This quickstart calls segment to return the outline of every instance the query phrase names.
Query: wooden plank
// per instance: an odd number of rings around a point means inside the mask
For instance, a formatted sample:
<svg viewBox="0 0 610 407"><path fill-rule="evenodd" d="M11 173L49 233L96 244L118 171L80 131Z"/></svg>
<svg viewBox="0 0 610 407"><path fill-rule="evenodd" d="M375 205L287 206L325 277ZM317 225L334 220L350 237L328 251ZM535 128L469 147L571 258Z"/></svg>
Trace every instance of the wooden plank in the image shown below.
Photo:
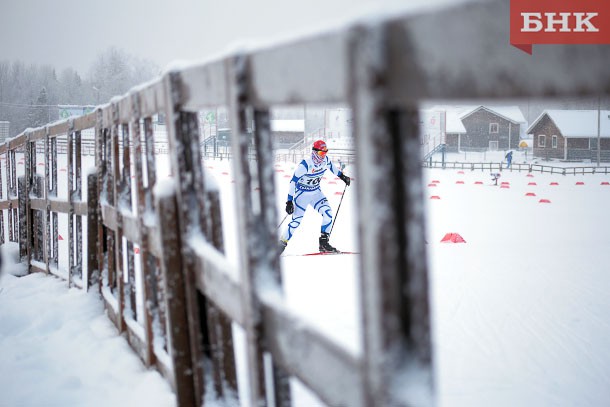
<svg viewBox="0 0 610 407"><path fill-rule="evenodd" d="M233 394L238 394L237 367L235 353L235 348L233 338L232 320L228 317L226 313L219 310L212 304L210 304L210 313L215 321L210 321L216 335L216 350L214 359L217 372L220 376L218 382L222 385L223 393L227 384ZM205 201L206 215L204 230L208 240L219 252L224 253L224 245L220 191L215 188L211 188L207 187L204 194Z"/></svg>
<svg viewBox="0 0 610 407"><path fill-rule="evenodd" d="M96 124L97 120L97 114L94 110L93 112L80 116L73 118L74 131L80 131L93 128Z"/></svg>
<svg viewBox="0 0 610 407"><path fill-rule="evenodd" d="M111 200L109 198L108 202L117 208L121 203L120 195L121 189L121 170L119 136L119 118L118 103L111 103L112 123L110 129L110 138L111 164L109 171L111 175L110 179L113 183L109 187L109 191L112 191ZM116 276L115 280L118 309L117 313L119 329L121 333L125 328L125 323L123 319L125 307L125 272L123 248L123 233L122 216L116 216L116 230L114 238L114 261Z"/></svg>
<svg viewBox="0 0 610 407"><path fill-rule="evenodd" d="M143 290L143 300L146 305L140 320L143 326L145 339L147 345L146 354L146 360L147 366L154 362L154 354L153 350L154 336L152 326L154 315L158 313L159 304L158 303L156 281L154 277L156 269L155 259L151 258L149 247L149 235L145 234L139 233L139 241L137 242L140 246L141 272L144 277L142 282ZM135 179L140 181L135 183L136 190L137 230L139 232L145 230L144 218L145 214L145 207L144 176L142 162L142 151L141 142L142 136L140 122L140 99L139 94L135 93L131 97L133 117L131 123L131 136L130 141L133 146L134 168L134 175Z"/></svg>
<svg viewBox="0 0 610 407"><path fill-rule="evenodd" d="M70 119L66 119L66 120L60 122L56 122L48 126L48 131L49 137L55 137L59 135L63 135L67 134L70 128Z"/></svg>
<svg viewBox="0 0 610 407"><path fill-rule="evenodd" d="M140 113L142 117L148 117L163 111L166 107L164 89L162 79L157 79L156 81L148 84L139 91L140 99Z"/></svg>
<svg viewBox="0 0 610 407"><path fill-rule="evenodd" d="M126 239L141 246L141 237L140 230L138 227L139 223L137 217L132 214L122 213L119 216L121 220L123 235Z"/></svg>
<svg viewBox="0 0 610 407"><path fill-rule="evenodd" d="M176 389L177 405L182 406L188 406L197 405L195 400L201 398L195 393L196 388L194 381L189 330L190 326L188 319L186 294L185 292L184 269L181 246L181 238L177 220L178 210L175 195L171 194L166 196L157 196L156 206L158 210L159 233L163 249L163 255L161 259L161 267L166 294L165 298L169 330L169 352L172 359L175 381L172 386Z"/></svg>
<svg viewBox="0 0 610 407"><path fill-rule="evenodd" d="M67 184L68 200L70 204L68 214L68 257L69 271L68 286L71 287L73 279L75 263L75 242L76 238L74 228L74 211L72 203L74 199L74 176L75 172L74 165L74 140L75 134L73 131L73 119L69 118L68 122L67 149Z"/></svg>
<svg viewBox="0 0 610 407"><path fill-rule="evenodd" d="M45 210L46 208L46 200L42 198L30 198L30 205L31 209L38 210Z"/></svg>
<svg viewBox="0 0 610 407"><path fill-rule="evenodd" d="M47 273L46 266L44 266L40 264L35 264L39 262L32 262L32 264L30 264L30 272L35 273L33 272L45 273L45 274Z"/></svg>
<svg viewBox="0 0 610 407"><path fill-rule="evenodd" d="M98 241L98 193L97 189L98 185L98 181L97 174L89 174L87 178L88 215L87 216L87 268L88 272L87 285L87 289L98 282L99 280L101 270L99 266L98 255Z"/></svg>
<svg viewBox="0 0 610 407"><path fill-rule="evenodd" d="M234 321L240 325L244 325L245 321L243 312L245 306L240 295L241 288L239 283L234 280L230 275L236 275L235 267L225 256L206 241L202 239L193 238L188 243L194 253L197 257L197 265L196 280L197 288L213 301L216 306L218 307Z"/></svg>
<svg viewBox="0 0 610 407"><path fill-rule="evenodd" d="M181 110L181 80L179 74L170 72L166 79L166 93L171 101L171 105L167 112L168 136L171 151L181 151L181 154L172 154L171 161L172 172L176 177L176 197L178 205L180 235L184 239L192 233L201 231L203 209L200 191L203 187L203 177L201 177L201 161L199 153L199 122L197 113L185 112ZM209 343L206 333L202 330L202 321L206 321L207 313L204 301L199 300L195 285L194 258L185 244L182 248L184 259L186 292L191 351L196 399L196 403L200 405L205 395L206 386L203 368L204 351L203 347L205 343Z"/></svg>
<svg viewBox="0 0 610 407"><path fill-rule="evenodd" d="M17 149L16 148L24 146L27 140L26 134L24 133L23 133L9 140L8 141L8 149L13 150Z"/></svg>
<svg viewBox="0 0 610 407"><path fill-rule="evenodd" d="M363 324L364 354L363 363L365 378L363 389L365 405L411 405L420 403L427 398L429 404L433 404L432 361L431 353L429 299L428 294L422 183L420 159L417 107L407 110L387 108L388 83L382 79L388 75L388 33L374 28L363 28L355 34L350 63L353 67L351 104L354 114L354 137L356 144L358 182L355 186L358 194L359 228L368 232L360 235L360 292ZM414 390L398 395L390 385L397 374L405 374L412 382L406 385ZM408 399L416 394L423 399Z"/></svg>
<svg viewBox="0 0 610 407"><path fill-rule="evenodd" d="M564 45L560 46L544 45L535 46L533 56L510 45L510 2L492 1L461 4L421 14L396 18L387 24L390 34L390 58L387 64L389 85L388 104L408 103L425 98L441 99L496 98L579 96L610 92L610 77L603 68L610 59L610 48L604 45ZM486 61L477 65L473 70L473 61ZM468 22L468 29L464 29L464 22Z"/></svg>
<svg viewBox="0 0 610 407"><path fill-rule="evenodd" d="M29 140L32 142L44 140L46 137L46 127L40 127L36 129L29 132Z"/></svg>
<svg viewBox="0 0 610 407"><path fill-rule="evenodd" d="M117 300L112 293L109 287L101 287L101 293L102 299L104 303L104 307L107 311L107 315L113 323L119 332L122 332L121 325L120 327L121 320L118 315L118 305Z"/></svg>
<svg viewBox="0 0 610 407"><path fill-rule="evenodd" d="M250 389L250 405L266 405L267 400L263 354L265 350L263 339L263 329L262 322L258 316L260 312L256 291L255 279L269 277L269 281L273 281L273 276L263 276L255 274L262 270L256 267L257 258L252 245L267 238L261 218L253 215L254 198L251 193L254 187L248 159L248 149L250 144L249 123L247 115L250 107L251 97L249 93L251 82L248 59L244 56L236 56L230 64L230 76L233 87L231 91L232 97L230 106L232 123L235 123L236 130L231 138L233 159L233 171L236 182L236 195L238 228L241 232L239 236L239 260L241 293L244 309L244 322L243 326L246 336L247 366Z"/></svg>
<svg viewBox="0 0 610 407"><path fill-rule="evenodd" d="M115 208L106 204L101 204L101 209L102 221L105 226L113 230L117 230L117 214Z"/></svg>
<svg viewBox="0 0 610 407"><path fill-rule="evenodd" d="M347 99L348 65L347 53L349 37L344 30L302 39L271 48L258 51L251 55L250 64L252 71L252 97L251 102L256 106L269 106L275 104L308 103L341 103ZM278 86L278 78L281 78L281 86Z"/></svg>
<svg viewBox="0 0 610 407"><path fill-rule="evenodd" d="M151 356L148 350L149 346L146 340L143 328L136 320L130 317L124 317L128 342L132 348L140 358L143 363L147 366L150 366Z"/></svg>
<svg viewBox="0 0 610 407"><path fill-rule="evenodd" d="M118 119L119 123L124 124L129 123L133 115L132 107L131 94L128 94L123 96L115 102L118 108Z"/></svg>
<svg viewBox="0 0 610 407"><path fill-rule="evenodd" d="M181 107L183 110L194 111L200 110L206 107L224 105L228 105L228 94L226 80L226 70L224 60L218 60L201 65L189 67L180 71L181 83Z"/></svg>
<svg viewBox="0 0 610 407"><path fill-rule="evenodd" d="M287 372L298 378L321 398L326 403L331 406L346 406L355 407L367 405L362 397L362 393L356 390L363 388L362 361L315 330L304 325L301 319L288 311L286 305L262 301L262 316L265 328L265 339L274 358Z"/></svg>

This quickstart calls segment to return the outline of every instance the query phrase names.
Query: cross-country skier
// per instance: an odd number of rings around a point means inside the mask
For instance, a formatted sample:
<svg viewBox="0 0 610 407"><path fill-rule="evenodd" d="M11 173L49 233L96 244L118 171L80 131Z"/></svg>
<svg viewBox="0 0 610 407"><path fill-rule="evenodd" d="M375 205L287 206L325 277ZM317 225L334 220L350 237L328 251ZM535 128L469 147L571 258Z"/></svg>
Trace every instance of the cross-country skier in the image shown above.
<svg viewBox="0 0 610 407"><path fill-rule="evenodd" d="M505 156L505 157L507 161L507 165L506 167L507 169L511 167L513 153L512 150L510 152L509 150Z"/></svg>
<svg viewBox="0 0 610 407"><path fill-rule="evenodd" d="M284 251L289 241L300 224L308 205L310 205L322 215L321 235L319 239L319 252L337 252L337 249L329 244L329 229L332 223L332 210L325 195L320 188L320 181L327 168L349 186L351 179L340 170L334 166L332 162L327 156L328 149L324 140L318 140L313 143L311 156L304 159L297 167L290 182L288 196L286 204L286 212L293 217L280 238L280 254Z"/></svg>

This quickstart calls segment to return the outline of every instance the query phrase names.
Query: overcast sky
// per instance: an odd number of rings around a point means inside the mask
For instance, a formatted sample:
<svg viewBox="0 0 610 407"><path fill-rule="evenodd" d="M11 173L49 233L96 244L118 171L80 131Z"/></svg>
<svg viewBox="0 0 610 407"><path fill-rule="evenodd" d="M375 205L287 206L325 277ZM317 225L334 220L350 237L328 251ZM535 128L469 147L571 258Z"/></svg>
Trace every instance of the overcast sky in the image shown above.
<svg viewBox="0 0 610 407"><path fill-rule="evenodd" d="M50 64L60 69L72 67L85 76L96 56L113 45L135 56L153 61L162 69L174 61L206 59L224 52L239 43L263 42L329 27L359 16L403 9L420 9L434 4L455 2L456 0L283 0L169 0L165 1L145 0L103 0L99 1L67 0L0 0L0 60L19 60L29 63Z"/></svg>

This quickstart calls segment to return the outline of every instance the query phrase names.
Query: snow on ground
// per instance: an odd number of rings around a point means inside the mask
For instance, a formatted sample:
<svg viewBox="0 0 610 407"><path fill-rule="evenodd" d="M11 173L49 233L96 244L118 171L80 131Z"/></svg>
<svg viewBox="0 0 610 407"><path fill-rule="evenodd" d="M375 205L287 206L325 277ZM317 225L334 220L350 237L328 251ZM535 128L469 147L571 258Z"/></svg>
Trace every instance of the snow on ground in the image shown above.
<svg viewBox="0 0 610 407"><path fill-rule="evenodd" d="M66 283L57 278L34 274L19 278L7 272L7 268L14 271L21 267L14 265L6 267L0 279L0 406L126 406L141 405L163 407L175 405L174 396L168 384L157 371L146 369L123 337L117 335L115 327L105 315L100 301L94 292L87 293L75 288L67 289ZM11 264L16 244L9 244L12 250L3 249L3 262Z"/></svg>
<svg viewBox="0 0 610 407"><path fill-rule="evenodd" d="M610 198L609 175L567 176L504 171L496 187L487 171L424 170L424 197L427 207L427 235L430 270L436 386L439 406L601 406L610 404L610 324L605 317L610 311L610 253L607 249L610 216L604 205ZM173 406L172 392L157 372L145 369L105 317L96 295L69 288L56 278L36 275L18 278L6 273L0 279L0 404L17 405L134 405ZM281 260L288 306L302 318L356 355L361 352L357 286L358 256L299 257L294 254L315 251L319 232L319 215L308 212L300 230L290 243ZM355 234L355 190L351 187L346 190L330 243L343 250L358 250ZM205 165L217 179L225 205L234 204L230 163L215 161ZM282 219L286 192L294 164L278 163L276 167L276 187L278 195L278 225ZM227 254L235 253L237 231L232 211L223 212ZM345 186L330 174L322 185L335 211ZM294 380L295 405L308 407L323 405ZM467 243L440 243L446 233L459 233ZM487 154L484 161L501 161L503 154ZM517 152L513 162L526 160ZM246 374L240 367L240 384ZM588 163L572 163L568 165L592 165Z"/></svg>

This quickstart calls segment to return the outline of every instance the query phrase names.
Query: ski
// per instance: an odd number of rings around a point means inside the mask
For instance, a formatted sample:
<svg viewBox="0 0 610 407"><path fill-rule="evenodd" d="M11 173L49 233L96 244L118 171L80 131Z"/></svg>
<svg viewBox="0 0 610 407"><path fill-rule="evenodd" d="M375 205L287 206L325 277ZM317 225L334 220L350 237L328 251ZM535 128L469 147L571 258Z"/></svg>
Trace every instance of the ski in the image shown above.
<svg viewBox="0 0 610 407"><path fill-rule="evenodd" d="M354 254L352 255L360 254L359 252L345 251L339 251L335 252L316 252L300 254L287 254L280 256L282 257L297 256L316 256L321 255L319 256L327 255L331 255L350 254Z"/></svg>

